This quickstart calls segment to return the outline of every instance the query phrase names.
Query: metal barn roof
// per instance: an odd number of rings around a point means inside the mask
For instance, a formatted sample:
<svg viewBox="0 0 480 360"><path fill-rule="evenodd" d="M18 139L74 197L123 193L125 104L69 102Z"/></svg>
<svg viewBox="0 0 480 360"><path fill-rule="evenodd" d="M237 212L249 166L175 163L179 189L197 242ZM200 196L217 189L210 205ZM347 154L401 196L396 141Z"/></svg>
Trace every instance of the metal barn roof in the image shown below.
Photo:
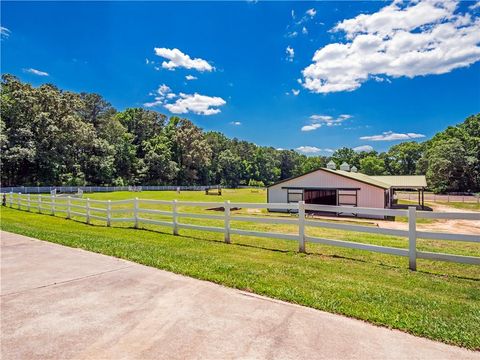
<svg viewBox="0 0 480 360"><path fill-rule="evenodd" d="M325 168L321 168L305 174L280 181L270 186L273 186L314 172L321 171L325 171L361 182L385 189L396 188L413 188L418 189L427 187L426 179L424 175L404 176L371 176L356 172L352 172L340 170L336 170Z"/></svg>
<svg viewBox="0 0 480 360"><path fill-rule="evenodd" d="M427 187L426 179L424 175L406 175L404 176L369 176L372 178L384 182L388 184L392 187L399 188L422 188Z"/></svg>

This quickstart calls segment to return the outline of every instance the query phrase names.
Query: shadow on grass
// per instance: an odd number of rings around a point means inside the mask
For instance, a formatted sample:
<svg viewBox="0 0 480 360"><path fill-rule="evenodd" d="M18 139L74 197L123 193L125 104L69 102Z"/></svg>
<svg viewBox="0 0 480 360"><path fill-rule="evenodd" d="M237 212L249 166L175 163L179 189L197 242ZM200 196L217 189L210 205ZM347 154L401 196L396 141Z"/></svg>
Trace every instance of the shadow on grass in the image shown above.
<svg viewBox="0 0 480 360"><path fill-rule="evenodd" d="M191 240L230 245L280 253L286 254L290 253L295 254L301 254L297 251L280 249L251 244L239 243L235 243L233 242L229 244L225 243L224 240L210 239L189 235L178 235L178 237ZM136 228L132 226L127 226L123 227L119 226L112 226L108 227L104 225L88 223L84 221L73 218L69 219L50 214L29 211L25 209L13 209L35 214L49 216L61 219L73 221L80 224L98 228L105 228L124 229L142 231L173 236L174 235L170 232L145 228L143 227ZM402 266L386 264L382 262L377 262L336 254L324 254L316 252L306 252L305 255L321 258L338 259L352 261L359 263L370 264L391 269L406 269ZM474 281L480 281L480 278L469 277L450 274L442 274L424 270L416 270L416 272L442 278L446 277Z"/></svg>

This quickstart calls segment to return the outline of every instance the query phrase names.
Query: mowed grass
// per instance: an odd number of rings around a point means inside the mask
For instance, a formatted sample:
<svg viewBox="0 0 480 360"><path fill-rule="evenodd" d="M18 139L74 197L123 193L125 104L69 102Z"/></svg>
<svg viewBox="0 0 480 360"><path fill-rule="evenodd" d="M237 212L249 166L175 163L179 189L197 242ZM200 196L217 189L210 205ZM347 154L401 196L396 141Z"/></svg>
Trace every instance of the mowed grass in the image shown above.
<svg viewBox="0 0 480 360"><path fill-rule="evenodd" d="M459 209L471 210L476 211L480 211L480 203L468 202L438 202L434 203L430 203L434 206L436 204L440 204L453 207Z"/></svg>
<svg viewBox="0 0 480 360"><path fill-rule="evenodd" d="M170 228L141 224L141 229L131 229L132 223L115 224L110 228L105 227L104 222L96 221L91 226L78 221L6 208L2 208L1 229L53 242L122 258L162 269L334 313L342 314L429 338L473 349L480 349L480 268L475 266L419 260L417 272L409 271L407 258L307 243L307 254L297 253L298 244L292 241L238 236L232 234L232 245L224 244L222 234L182 229L179 236L172 236ZM209 195L199 192L156 192L87 194L90 198L116 200L135 197L152 199L202 201L265 202L265 192L235 191L227 190L222 197ZM402 238L311 227L309 235L406 248L408 243ZM480 245L472 243L419 240L419 249L480 256ZM232 227L275 232L295 233L297 226L235 222ZM221 220L187 219L182 218L182 222L213 226L222 226ZM187 207L180 211L222 214L216 211ZM247 214L247 209L239 209L236 214ZM282 214L291 217L296 215Z"/></svg>

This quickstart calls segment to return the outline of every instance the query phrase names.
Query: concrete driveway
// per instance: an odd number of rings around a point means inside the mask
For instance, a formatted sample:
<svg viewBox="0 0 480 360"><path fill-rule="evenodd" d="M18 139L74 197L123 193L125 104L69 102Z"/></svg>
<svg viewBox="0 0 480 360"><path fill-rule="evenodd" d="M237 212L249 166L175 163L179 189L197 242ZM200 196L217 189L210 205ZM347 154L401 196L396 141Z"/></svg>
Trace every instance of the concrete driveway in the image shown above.
<svg viewBox="0 0 480 360"><path fill-rule="evenodd" d="M1 359L190 359L194 358L213 359L299 359L480 359L480 354L379 327L356 320L278 301L106 256L57 245L13 234L1 232Z"/></svg>

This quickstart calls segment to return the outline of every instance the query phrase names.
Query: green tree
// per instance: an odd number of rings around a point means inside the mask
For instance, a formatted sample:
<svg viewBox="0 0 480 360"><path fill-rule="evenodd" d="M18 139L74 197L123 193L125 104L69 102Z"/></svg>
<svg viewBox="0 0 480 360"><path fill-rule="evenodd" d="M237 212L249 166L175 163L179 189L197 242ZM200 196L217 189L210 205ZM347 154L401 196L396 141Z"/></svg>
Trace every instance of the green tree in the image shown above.
<svg viewBox="0 0 480 360"><path fill-rule="evenodd" d="M367 175L383 175L385 172L385 165L383 160L376 156L368 156L360 160L360 168L361 172Z"/></svg>

